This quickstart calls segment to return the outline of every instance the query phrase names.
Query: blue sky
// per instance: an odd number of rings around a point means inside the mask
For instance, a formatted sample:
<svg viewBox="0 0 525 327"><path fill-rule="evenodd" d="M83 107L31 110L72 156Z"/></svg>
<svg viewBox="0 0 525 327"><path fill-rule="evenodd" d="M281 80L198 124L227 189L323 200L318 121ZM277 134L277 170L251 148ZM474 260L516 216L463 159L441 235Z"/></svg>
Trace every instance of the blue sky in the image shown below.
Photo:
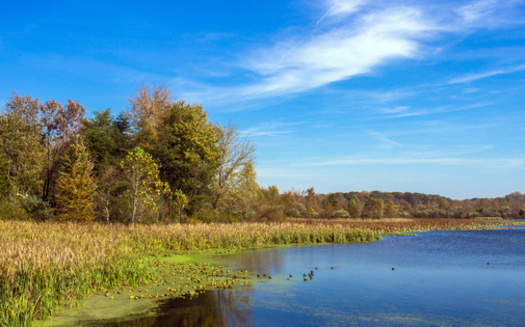
<svg viewBox="0 0 525 327"><path fill-rule="evenodd" d="M282 191L293 189L300 191L312 186L319 192L375 190L418 192L446 195L453 198L492 197L525 190L525 2L520 0L440 1L368 1L364 0L288 1L107 1L11 1L3 4L0 15L0 101L4 104L12 91L64 102L69 98L82 102L90 112L110 107L116 114L127 107L129 97L141 83L170 85L175 98L203 105L213 121L223 124L233 123L256 143L258 181L262 186L275 185Z"/></svg>

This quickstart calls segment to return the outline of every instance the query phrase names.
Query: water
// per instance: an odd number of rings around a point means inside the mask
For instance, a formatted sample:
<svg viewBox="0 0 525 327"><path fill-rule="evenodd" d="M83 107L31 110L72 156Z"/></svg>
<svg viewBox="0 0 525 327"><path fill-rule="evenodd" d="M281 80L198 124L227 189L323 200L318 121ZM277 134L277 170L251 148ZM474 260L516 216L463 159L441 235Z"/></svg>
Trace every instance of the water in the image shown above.
<svg viewBox="0 0 525 327"><path fill-rule="evenodd" d="M114 326L386 326L524 326L525 319L525 228L520 227L500 230L478 231L434 231L403 237L386 237L381 242L284 248L222 256L223 260L238 269L248 269L262 276L250 285L230 290L208 292L193 300L178 299L162 304L156 317L145 317L123 322L97 322L97 325ZM304 276L314 270L313 279ZM273 276L271 281L262 274Z"/></svg>

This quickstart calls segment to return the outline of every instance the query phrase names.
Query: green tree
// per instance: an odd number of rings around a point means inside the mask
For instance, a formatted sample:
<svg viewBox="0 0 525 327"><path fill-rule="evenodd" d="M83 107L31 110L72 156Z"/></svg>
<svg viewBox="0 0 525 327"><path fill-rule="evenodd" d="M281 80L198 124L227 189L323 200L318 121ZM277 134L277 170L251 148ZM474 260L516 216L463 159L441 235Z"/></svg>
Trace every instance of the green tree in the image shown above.
<svg viewBox="0 0 525 327"><path fill-rule="evenodd" d="M172 198L173 208L179 223L181 223L184 215L184 210L188 203L188 201L186 195L180 190L175 190L173 193Z"/></svg>
<svg viewBox="0 0 525 327"><path fill-rule="evenodd" d="M56 201L59 219L63 220L88 221L93 220L94 216L94 199L96 186L92 177L93 163L90 161L87 149L83 143L82 139L77 138L74 142L68 149L67 153L62 165L57 182Z"/></svg>
<svg viewBox="0 0 525 327"><path fill-rule="evenodd" d="M126 156L130 149L131 143L130 128L129 123L126 118L121 115L115 120L112 115L110 108L103 111L94 111L94 118L84 120L80 133L84 139L94 163L96 174L102 173L107 167L112 166L116 167L121 160Z"/></svg>
<svg viewBox="0 0 525 327"><path fill-rule="evenodd" d="M354 218L359 218L361 215L362 207L360 201L356 196L352 196L350 200L347 205L347 210L350 216Z"/></svg>
<svg viewBox="0 0 525 327"><path fill-rule="evenodd" d="M222 130L208 120L206 111L200 106L194 105L189 105L182 101L172 105L168 116L164 118L158 127L157 137L153 147L153 154L159 161L162 180L169 183L171 189L180 189L188 198L188 208L190 213L194 213L206 202L212 202L213 190L212 185L215 174L219 166L219 161L221 153L218 143Z"/></svg>
<svg viewBox="0 0 525 327"><path fill-rule="evenodd" d="M153 159L152 156L137 146L135 149L131 150L126 158L121 162L120 166L126 179L129 183L129 189L125 192L125 196L128 201L128 207L130 211L130 221L133 225L136 222L143 222L148 220L157 220L159 207L158 203L155 198L157 196L162 196L169 192L169 187L166 183L162 183L159 177L159 168Z"/></svg>

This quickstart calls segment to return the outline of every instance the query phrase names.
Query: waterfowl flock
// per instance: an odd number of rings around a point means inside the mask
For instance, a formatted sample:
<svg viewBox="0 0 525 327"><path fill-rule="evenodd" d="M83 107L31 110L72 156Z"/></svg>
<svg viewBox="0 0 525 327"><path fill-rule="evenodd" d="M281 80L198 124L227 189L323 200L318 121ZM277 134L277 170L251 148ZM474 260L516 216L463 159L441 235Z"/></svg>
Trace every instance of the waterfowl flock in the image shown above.
<svg viewBox="0 0 525 327"><path fill-rule="evenodd" d="M315 267L314 270L310 270L308 273L304 273L302 274L303 278L303 281L308 281L313 279L314 277L315 271L319 269L318 267ZM262 276L261 274L256 274L257 278L265 278L272 279L272 276L264 274L263 272ZM286 280L289 280L293 278L294 276L293 274L289 274ZM334 269L333 265L330 269Z"/></svg>

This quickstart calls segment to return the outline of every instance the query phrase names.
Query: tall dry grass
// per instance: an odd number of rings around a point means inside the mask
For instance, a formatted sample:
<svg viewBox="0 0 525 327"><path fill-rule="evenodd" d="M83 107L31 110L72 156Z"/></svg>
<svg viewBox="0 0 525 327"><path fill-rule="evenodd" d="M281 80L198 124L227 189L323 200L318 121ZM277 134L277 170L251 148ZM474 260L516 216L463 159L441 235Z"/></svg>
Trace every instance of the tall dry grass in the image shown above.
<svg viewBox="0 0 525 327"><path fill-rule="evenodd" d="M222 224L142 226L60 223L44 223L9 221L0 221L0 326L30 326L34 319L43 319L51 315L56 308L62 305L76 306L83 295L93 291L123 285L134 285L156 280L159 273L158 267L149 259L148 255L170 251L177 253L210 249L227 249L278 244L337 243L379 240L379 235L373 231L356 229L338 224L326 225L301 224L295 223L271 224L243 223L226 225Z"/></svg>

